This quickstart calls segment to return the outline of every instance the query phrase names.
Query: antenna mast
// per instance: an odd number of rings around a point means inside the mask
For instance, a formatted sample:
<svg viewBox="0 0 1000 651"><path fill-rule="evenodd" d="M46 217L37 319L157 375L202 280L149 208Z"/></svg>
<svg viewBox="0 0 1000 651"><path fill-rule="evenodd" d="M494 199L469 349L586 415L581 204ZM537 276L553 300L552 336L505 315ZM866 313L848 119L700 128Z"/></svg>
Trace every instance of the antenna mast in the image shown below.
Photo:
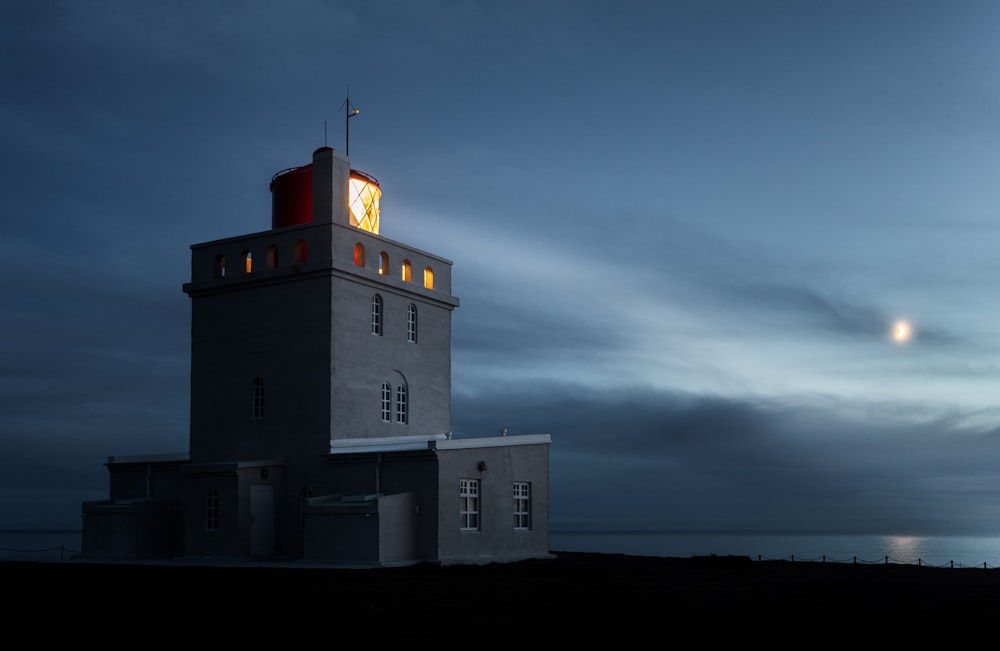
<svg viewBox="0 0 1000 651"><path fill-rule="evenodd" d="M349 85L348 87L348 94L342 106L344 107L345 111L345 155L349 156L349 119L359 113L359 110L355 108L350 101L349 96Z"/></svg>

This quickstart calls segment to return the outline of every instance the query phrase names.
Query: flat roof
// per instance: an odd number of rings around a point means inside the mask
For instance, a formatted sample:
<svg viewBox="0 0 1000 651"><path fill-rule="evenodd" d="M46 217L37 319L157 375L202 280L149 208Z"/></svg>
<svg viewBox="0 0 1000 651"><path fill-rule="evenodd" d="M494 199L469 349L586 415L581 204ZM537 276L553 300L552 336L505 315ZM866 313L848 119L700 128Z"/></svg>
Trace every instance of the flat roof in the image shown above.
<svg viewBox="0 0 1000 651"><path fill-rule="evenodd" d="M168 453L166 454L132 455L130 456L109 456L107 464L133 463L147 463L170 462L185 462L189 461L189 453Z"/></svg>
<svg viewBox="0 0 1000 651"><path fill-rule="evenodd" d="M330 454L352 454L372 452L387 452L444 449L466 449L523 445L549 444L551 440L550 434L454 438L448 434L436 434L373 438L334 439L330 441Z"/></svg>

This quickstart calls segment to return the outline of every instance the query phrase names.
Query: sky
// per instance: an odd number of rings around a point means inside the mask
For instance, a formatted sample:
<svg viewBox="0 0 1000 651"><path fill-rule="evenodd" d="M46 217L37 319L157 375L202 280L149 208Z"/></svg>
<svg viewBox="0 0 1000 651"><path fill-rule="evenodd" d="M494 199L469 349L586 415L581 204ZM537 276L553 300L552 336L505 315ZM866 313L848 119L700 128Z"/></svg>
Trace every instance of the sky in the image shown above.
<svg viewBox="0 0 1000 651"><path fill-rule="evenodd" d="M551 528L741 529L929 534L1000 533L1000 307L995 290L1000 284L1000 2L899 0L677 1L304 1L0 0L0 187L3 191L0 288L0 527L79 527L82 500L107 498L107 457L188 451L191 301L180 288L190 277L190 245L270 228L270 179L276 171L308 163L316 147L332 146L381 183L381 234L453 260L452 428L461 435L551 434ZM893 340L893 324L903 318L912 325L909 340ZM360 111L345 134L344 101Z"/></svg>

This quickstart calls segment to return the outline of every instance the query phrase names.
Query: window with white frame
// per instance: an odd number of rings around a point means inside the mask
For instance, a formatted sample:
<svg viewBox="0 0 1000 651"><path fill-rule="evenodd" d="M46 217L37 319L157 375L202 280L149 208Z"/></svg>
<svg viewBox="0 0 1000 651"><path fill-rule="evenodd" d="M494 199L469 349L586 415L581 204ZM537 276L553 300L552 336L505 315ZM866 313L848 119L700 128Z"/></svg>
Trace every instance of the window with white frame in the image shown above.
<svg viewBox="0 0 1000 651"><path fill-rule="evenodd" d="M517 481L513 483L513 525L515 530L530 530L530 483Z"/></svg>
<svg viewBox="0 0 1000 651"><path fill-rule="evenodd" d="M407 342L416 343L417 339L417 309L415 305L411 303L408 308L407 323Z"/></svg>
<svg viewBox="0 0 1000 651"><path fill-rule="evenodd" d="M382 422L391 422L391 387L389 383L385 382L382 384L381 405Z"/></svg>
<svg viewBox="0 0 1000 651"><path fill-rule="evenodd" d="M460 479L460 528L464 531L479 530L479 479Z"/></svg>
<svg viewBox="0 0 1000 651"><path fill-rule="evenodd" d="M398 385L396 392L396 422L399 423L404 424L408 422L408 410L407 389L405 385Z"/></svg>
<svg viewBox="0 0 1000 651"><path fill-rule="evenodd" d="M206 517L205 524L206 530L213 531L218 530L219 526L219 498L218 491L213 488L208 488L206 498Z"/></svg>
<svg viewBox="0 0 1000 651"><path fill-rule="evenodd" d="M376 335L382 335L382 318L383 308L382 297L376 293L372 298L371 313L371 334Z"/></svg>

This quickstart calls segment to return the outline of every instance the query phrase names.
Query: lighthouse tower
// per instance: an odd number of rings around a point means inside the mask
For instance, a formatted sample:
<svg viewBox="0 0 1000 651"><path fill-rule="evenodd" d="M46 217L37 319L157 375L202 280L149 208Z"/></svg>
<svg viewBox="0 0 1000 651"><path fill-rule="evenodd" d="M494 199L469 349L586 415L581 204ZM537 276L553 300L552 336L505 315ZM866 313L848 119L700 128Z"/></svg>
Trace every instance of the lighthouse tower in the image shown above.
<svg viewBox="0 0 1000 651"><path fill-rule="evenodd" d="M220 558L282 558L381 563L431 560L455 562L530 558L548 555L548 434L461 438L451 436L451 315L460 302L451 292L452 261L382 236L379 180L350 166L348 157L328 147L317 148L309 163L279 171L271 178L272 222L269 230L191 245L191 280L182 287L191 300L191 387L190 448L186 454L108 458L112 499L84 504L84 556Z"/></svg>

